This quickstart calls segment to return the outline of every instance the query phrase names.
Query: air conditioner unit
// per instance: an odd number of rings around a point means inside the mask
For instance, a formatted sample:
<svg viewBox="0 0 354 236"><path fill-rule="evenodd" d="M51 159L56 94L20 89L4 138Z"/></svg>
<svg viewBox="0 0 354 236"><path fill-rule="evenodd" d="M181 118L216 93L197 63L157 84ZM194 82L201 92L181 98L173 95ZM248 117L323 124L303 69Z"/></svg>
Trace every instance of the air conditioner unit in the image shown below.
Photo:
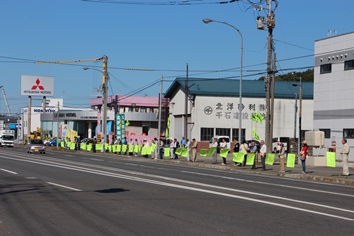
<svg viewBox="0 0 354 236"><path fill-rule="evenodd" d="M324 132L322 131L309 131L305 132L305 141L306 141L308 146L321 147L325 146L324 145Z"/></svg>

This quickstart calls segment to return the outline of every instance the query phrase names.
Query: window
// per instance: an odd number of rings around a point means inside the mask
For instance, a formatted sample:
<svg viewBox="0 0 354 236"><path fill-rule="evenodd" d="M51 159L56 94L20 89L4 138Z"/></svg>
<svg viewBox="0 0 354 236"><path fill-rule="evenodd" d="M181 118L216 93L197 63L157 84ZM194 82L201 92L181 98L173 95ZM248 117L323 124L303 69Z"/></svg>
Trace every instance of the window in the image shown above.
<svg viewBox="0 0 354 236"><path fill-rule="evenodd" d="M320 74L331 73L332 68L332 64L323 64L325 65L321 65L320 68Z"/></svg>
<svg viewBox="0 0 354 236"><path fill-rule="evenodd" d="M207 141L211 140L214 135L214 129L212 128L201 128L201 133L200 140L203 141Z"/></svg>
<svg viewBox="0 0 354 236"><path fill-rule="evenodd" d="M226 128L216 128L216 136L229 136L230 138L230 129Z"/></svg>
<svg viewBox="0 0 354 236"><path fill-rule="evenodd" d="M242 137L242 139L244 139L242 140L239 140L238 134L239 135L238 129L232 129L232 142L236 137L240 143L243 142L243 140L246 140L245 139L245 129L241 129Z"/></svg>
<svg viewBox="0 0 354 236"><path fill-rule="evenodd" d="M331 134L330 129L319 129L319 130L324 132L324 135L326 139L329 139L330 137L330 132Z"/></svg>
<svg viewBox="0 0 354 236"><path fill-rule="evenodd" d="M354 68L354 60L348 60L350 61L345 61L344 66L344 70L353 70Z"/></svg>
<svg viewBox="0 0 354 236"><path fill-rule="evenodd" d="M343 138L350 139L354 139L354 129L343 129Z"/></svg>

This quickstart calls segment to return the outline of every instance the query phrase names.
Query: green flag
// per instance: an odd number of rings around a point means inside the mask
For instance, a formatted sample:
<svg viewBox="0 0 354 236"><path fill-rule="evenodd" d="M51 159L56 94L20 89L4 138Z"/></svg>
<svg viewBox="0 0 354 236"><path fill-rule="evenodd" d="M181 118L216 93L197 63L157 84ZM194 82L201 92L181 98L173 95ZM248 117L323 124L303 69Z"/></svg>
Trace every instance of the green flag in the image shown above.
<svg viewBox="0 0 354 236"><path fill-rule="evenodd" d="M177 155L181 155L182 151L182 148L177 148L175 152Z"/></svg>
<svg viewBox="0 0 354 236"><path fill-rule="evenodd" d="M129 145L128 152L131 153L134 151L134 145Z"/></svg>
<svg viewBox="0 0 354 236"><path fill-rule="evenodd" d="M226 158L228 154L229 150L228 148L223 148L220 152L220 156L224 158Z"/></svg>
<svg viewBox="0 0 354 236"><path fill-rule="evenodd" d="M289 153L287 156L286 167L293 168L295 167L295 164L296 154Z"/></svg>
<svg viewBox="0 0 354 236"><path fill-rule="evenodd" d="M244 159L244 157L245 153L241 152L234 152L233 155L233 161L239 163L243 163Z"/></svg>
<svg viewBox="0 0 354 236"><path fill-rule="evenodd" d="M87 144L86 149L86 151L90 152L92 149L92 143L88 143L90 144Z"/></svg>
<svg viewBox="0 0 354 236"><path fill-rule="evenodd" d="M264 116L258 112L256 112L257 119L257 123L258 122L262 124L262 122L264 118Z"/></svg>
<svg viewBox="0 0 354 236"><path fill-rule="evenodd" d="M275 154L273 153L269 153L266 155L265 164L269 165L273 165L274 164L274 160Z"/></svg>
<svg viewBox="0 0 354 236"><path fill-rule="evenodd" d="M169 157L170 155L170 148L164 148L164 157Z"/></svg>
<svg viewBox="0 0 354 236"><path fill-rule="evenodd" d="M200 156L204 156L203 157L207 156L207 149L200 149Z"/></svg>
<svg viewBox="0 0 354 236"><path fill-rule="evenodd" d="M254 163L255 155L253 152L252 154L248 154L247 157L246 165L253 165Z"/></svg>
<svg viewBox="0 0 354 236"><path fill-rule="evenodd" d="M258 141L259 141L259 137L257 133L255 128L253 126L252 131L252 137Z"/></svg>
<svg viewBox="0 0 354 236"><path fill-rule="evenodd" d="M257 122L258 120L257 113L251 113L251 118L253 122Z"/></svg>
<svg viewBox="0 0 354 236"><path fill-rule="evenodd" d="M126 127L130 125L130 124L129 120L126 120L125 125Z"/></svg>
<svg viewBox="0 0 354 236"><path fill-rule="evenodd" d="M208 156L214 155L212 154L216 151L216 147L210 147L208 152Z"/></svg>
<svg viewBox="0 0 354 236"><path fill-rule="evenodd" d="M124 154L127 150L127 144L123 144L122 147L122 151Z"/></svg>
<svg viewBox="0 0 354 236"><path fill-rule="evenodd" d="M134 152L136 153L140 152L141 146L138 144L137 143L134 147Z"/></svg>
<svg viewBox="0 0 354 236"><path fill-rule="evenodd" d="M168 117L167 122L167 128L170 128L170 117Z"/></svg>
<svg viewBox="0 0 354 236"><path fill-rule="evenodd" d="M327 164L328 167L336 167L336 153L334 152L326 152Z"/></svg>
<svg viewBox="0 0 354 236"><path fill-rule="evenodd" d="M181 156L184 157L188 157L188 152L189 152L188 148L184 148L183 147Z"/></svg>

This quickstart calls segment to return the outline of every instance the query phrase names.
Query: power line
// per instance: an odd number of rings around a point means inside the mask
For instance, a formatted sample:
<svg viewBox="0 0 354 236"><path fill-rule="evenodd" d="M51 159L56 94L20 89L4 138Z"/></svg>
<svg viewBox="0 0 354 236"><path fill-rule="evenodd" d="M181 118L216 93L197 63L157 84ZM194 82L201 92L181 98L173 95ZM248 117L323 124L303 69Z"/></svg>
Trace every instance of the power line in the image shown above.
<svg viewBox="0 0 354 236"><path fill-rule="evenodd" d="M236 2L237 0L222 1L208 0L202 1L204 0L190 0L170 1L158 1L152 2L144 1L146 2L139 1L129 0L131 1L111 0L81 0L85 2L100 3L112 4L131 5L144 5L144 6L148 5L153 6L162 6L181 5L185 6L196 5L209 5L214 4L212 5L219 4L227 4Z"/></svg>

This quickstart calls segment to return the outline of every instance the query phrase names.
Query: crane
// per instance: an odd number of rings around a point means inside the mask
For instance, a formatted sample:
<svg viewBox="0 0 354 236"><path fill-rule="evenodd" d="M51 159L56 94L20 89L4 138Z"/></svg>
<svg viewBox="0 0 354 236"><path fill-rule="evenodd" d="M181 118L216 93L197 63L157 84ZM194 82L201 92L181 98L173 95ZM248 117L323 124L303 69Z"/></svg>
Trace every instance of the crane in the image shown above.
<svg viewBox="0 0 354 236"><path fill-rule="evenodd" d="M2 90L2 91L6 105L9 117L10 115L11 117L11 113L9 105L7 99L5 91L3 86L0 86L0 87Z"/></svg>

